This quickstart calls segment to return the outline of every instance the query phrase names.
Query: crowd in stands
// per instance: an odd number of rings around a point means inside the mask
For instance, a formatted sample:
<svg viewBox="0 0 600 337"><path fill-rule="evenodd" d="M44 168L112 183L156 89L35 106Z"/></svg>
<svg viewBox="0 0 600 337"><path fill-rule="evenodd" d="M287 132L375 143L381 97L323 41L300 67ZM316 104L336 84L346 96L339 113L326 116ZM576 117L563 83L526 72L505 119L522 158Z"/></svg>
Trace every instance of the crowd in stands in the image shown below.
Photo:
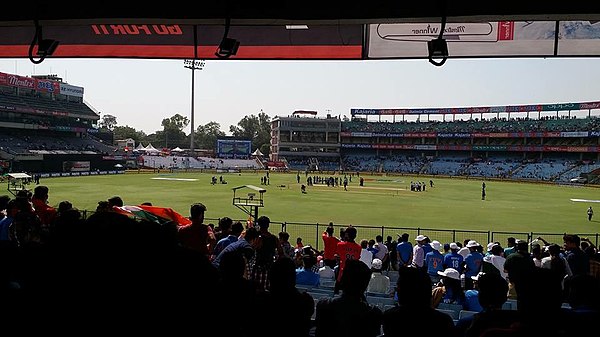
<svg viewBox="0 0 600 337"><path fill-rule="evenodd" d="M320 251L302 243L301 237L293 247L286 232L272 233L267 215L243 224L227 217L221 218L216 226L204 223L206 208L202 203L191 204L189 216L170 221L155 221L150 218L133 218L123 213L124 202L118 195L99 202L95 213L83 220L79 210L68 201L62 201L56 209L48 205L50 190L45 185L37 185L33 192L21 191L14 198L0 196L0 255L3 260L0 277L5 322L23 334L42 333L80 334L93 329L95 333L181 333L213 331L226 336L402 336L420 333L448 336L576 336L594 328L600 315L600 252L590 241L573 234L565 234L561 245L538 238L530 242L508 238L505 247L499 242L481 243L467 239L462 242L440 242L420 234L412 241L407 233L398 236L398 242L389 237L362 238L355 226L340 228L340 236L335 236L334 224L330 223L321 235L325 247ZM454 317L450 306L469 313L469 317ZM369 301L376 296L391 302L383 307ZM515 311L504 306L511 299L517 304Z"/></svg>
<svg viewBox="0 0 600 337"><path fill-rule="evenodd" d="M544 116L538 119L522 117L520 118L501 118L460 120L448 121L440 121L436 120L426 121L371 122L356 120L346 122L342 122L342 132L378 132L399 133L422 132L455 133L486 132L539 132L562 131L596 131L600 130L600 118L595 116L587 118L579 118L564 116L559 117L553 116Z"/></svg>
<svg viewBox="0 0 600 337"><path fill-rule="evenodd" d="M441 154L437 156L422 156L422 157L406 155L381 156L361 154L347 154L342 157L345 170L368 172L383 172L413 174L490 177L499 178L544 181L558 181L565 182L584 173L588 173L600 168L600 164L593 161L581 161L568 156L564 158L552 157L541 159L535 159L511 156L500 156L487 158L471 157L465 154Z"/></svg>
<svg viewBox="0 0 600 337"><path fill-rule="evenodd" d="M89 136L78 137L73 134L47 131L34 131L1 129L0 134L0 150L4 151L10 154L48 154L52 153L59 154L69 153L76 154L96 154L100 153L105 154L112 154L115 148L100 142L94 138Z"/></svg>

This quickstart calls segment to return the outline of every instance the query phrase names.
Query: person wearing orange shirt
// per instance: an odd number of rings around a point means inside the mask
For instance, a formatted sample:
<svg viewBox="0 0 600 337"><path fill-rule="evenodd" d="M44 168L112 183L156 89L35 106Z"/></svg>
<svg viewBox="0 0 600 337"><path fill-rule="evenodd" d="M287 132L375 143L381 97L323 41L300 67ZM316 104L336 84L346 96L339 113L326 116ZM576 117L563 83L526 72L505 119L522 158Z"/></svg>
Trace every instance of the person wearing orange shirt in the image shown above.
<svg viewBox="0 0 600 337"><path fill-rule="evenodd" d="M190 220L192 220L191 224L178 227L178 231L177 235L179 240L183 247L201 252L203 254L208 258L210 255L216 243L216 239L213 231L211 227L203 223L206 206L200 203L197 203L190 206Z"/></svg>
<svg viewBox="0 0 600 337"><path fill-rule="evenodd" d="M334 290L334 293L339 293L339 283L342 278L343 272L347 260L359 260L362 249L360 245L355 242L355 239L357 235L357 229L349 225L345 231L346 240L338 243L336 247L336 252L340 259L339 266L339 270L337 279Z"/></svg>
<svg viewBox="0 0 600 337"><path fill-rule="evenodd" d="M48 205L49 191L48 187L43 185L39 185L35 187L33 195L31 199L35 213L39 218L43 227L50 226L54 220L56 216L57 211L53 206Z"/></svg>
<svg viewBox="0 0 600 337"><path fill-rule="evenodd" d="M341 241L333 235L334 231L334 227L332 222L330 222L326 229L322 234L322 239L324 243L323 259L324 265L326 265L333 269L336 264L336 258L335 256L337 248L337 244Z"/></svg>

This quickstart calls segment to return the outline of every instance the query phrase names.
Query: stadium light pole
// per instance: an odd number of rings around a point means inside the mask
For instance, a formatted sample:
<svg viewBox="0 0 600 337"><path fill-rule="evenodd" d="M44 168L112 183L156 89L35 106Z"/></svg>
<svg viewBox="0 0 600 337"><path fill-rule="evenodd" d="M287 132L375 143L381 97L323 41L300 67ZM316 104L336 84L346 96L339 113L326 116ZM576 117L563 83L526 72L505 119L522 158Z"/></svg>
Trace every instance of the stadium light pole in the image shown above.
<svg viewBox="0 0 600 337"><path fill-rule="evenodd" d="M195 70L202 70L205 65L205 60L187 59L184 62L184 67L192 70L191 85L191 115L190 122L191 126L190 143L190 151L193 157L194 153L194 101L195 85L194 87L195 81Z"/></svg>

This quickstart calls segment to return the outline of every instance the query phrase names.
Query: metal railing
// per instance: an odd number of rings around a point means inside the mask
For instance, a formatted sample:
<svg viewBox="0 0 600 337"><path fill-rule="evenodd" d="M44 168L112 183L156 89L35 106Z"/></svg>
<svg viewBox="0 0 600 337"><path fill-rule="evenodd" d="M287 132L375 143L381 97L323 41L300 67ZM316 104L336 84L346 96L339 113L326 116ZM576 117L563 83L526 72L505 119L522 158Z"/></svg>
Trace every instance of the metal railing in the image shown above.
<svg viewBox="0 0 600 337"><path fill-rule="evenodd" d="M555 243L561 246L563 242L562 238L565 233L518 232L488 231L450 229L440 229L413 227L375 226L366 225L353 225L357 230L357 234L356 243L363 239L375 239L376 235L381 235L385 241L387 236L391 236L393 240L397 240L397 236L407 233L412 240L419 235L426 235L432 240L436 240L443 244L453 242L459 242L463 243L466 240L474 240L485 246L490 242L499 242L504 248L509 237L530 242L540 237L550 243ZM290 234L290 243L294 246L297 238L300 237L304 245L310 245L316 249L321 250L323 245L322 234L329 223L313 223L281 222L271 221L270 232L276 235L280 232L286 232ZM594 245L598 246L600 235L599 233L568 233L578 235L582 238L588 238ZM339 230L344 229L349 225L345 224L333 224L337 231L333 234L339 237ZM206 218L205 222L217 225L219 220L218 218ZM237 220L245 223L247 220Z"/></svg>
<svg viewBox="0 0 600 337"><path fill-rule="evenodd" d="M509 237L530 242L540 237L549 243L555 243L561 246L563 242L562 238L565 233L484 231L449 229L440 229L413 227L375 226L367 225L353 225L357 230L356 242L365 239L375 239L376 235L381 235L385 241L388 235L394 240L399 236L406 232L412 240L419 235L426 235L432 240L436 240L443 244L453 242L463 242L467 240L474 240L485 246L490 242L498 242L504 247ZM280 232L286 232L290 234L290 243L294 246L298 237L302 238L303 245L310 245L318 250L323 250L322 234L329 223L308 223L271 221L270 232L276 235ZM597 247L600 239L600 233L568 233L576 234L581 238L586 238ZM333 234L339 237L339 230L347 228L348 224L333 224L337 231ZM217 226L220 218L205 218L205 222ZM95 211L87 210L81 210L82 218L86 219ZM233 219L246 224L246 219Z"/></svg>

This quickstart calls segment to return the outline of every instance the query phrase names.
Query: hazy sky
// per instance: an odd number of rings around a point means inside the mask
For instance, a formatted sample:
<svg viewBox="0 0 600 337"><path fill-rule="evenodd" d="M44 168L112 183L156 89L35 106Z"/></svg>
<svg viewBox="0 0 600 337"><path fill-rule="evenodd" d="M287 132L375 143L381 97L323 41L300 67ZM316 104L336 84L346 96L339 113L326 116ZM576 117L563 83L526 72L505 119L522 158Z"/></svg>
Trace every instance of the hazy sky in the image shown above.
<svg viewBox="0 0 600 337"><path fill-rule="evenodd" d="M600 101L600 59L587 58L565 59L534 59L450 59L441 67L437 67L424 60L320 61L257 61L207 60L204 70L196 71L195 92L195 126L213 121L220 123L222 131L229 133L229 126L235 124L245 116L263 111L270 116L291 114L294 110L317 110L322 117L328 113L350 117L350 108L421 108L508 105ZM26 59L0 59L0 72L29 76L33 74L56 74L70 84L85 87L84 99L99 112L116 116L118 125L127 125L148 133L161 129L161 120L178 113L189 118L191 110L191 70L185 68L182 60L100 59L47 59L37 66Z"/></svg>

